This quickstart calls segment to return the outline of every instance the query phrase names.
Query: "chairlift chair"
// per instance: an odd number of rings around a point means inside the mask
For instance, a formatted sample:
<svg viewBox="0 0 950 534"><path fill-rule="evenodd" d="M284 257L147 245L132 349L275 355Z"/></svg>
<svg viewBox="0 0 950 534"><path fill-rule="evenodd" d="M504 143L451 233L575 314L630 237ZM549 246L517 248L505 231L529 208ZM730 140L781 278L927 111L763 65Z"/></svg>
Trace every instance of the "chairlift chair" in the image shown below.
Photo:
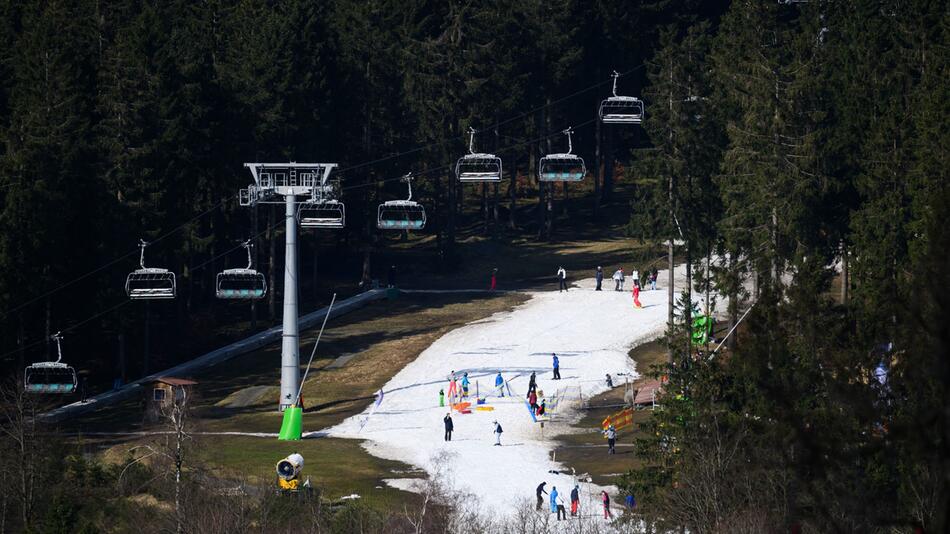
<svg viewBox="0 0 950 534"><path fill-rule="evenodd" d="M24 373L24 389L26 393L37 394L66 394L73 393L77 387L77 376L75 370L70 366L62 362L61 339L62 335L58 332L50 338L56 341L58 358L55 362L50 361L34 363L26 367Z"/></svg>
<svg viewBox="0 0 950 534"><path fill-rule="evenodd" d="M412 177L410 173L402 178L408 185L409 192L407 200L399 200L387 201L379 205L378 211L377 228L385 230L420 230L424 228L426 220L426 213L423 205L412 200L411 181Z"/></svg>
<svg viewBox="0 0 950 534"><path fill-rule="evenodd" d="M140 239L140 268L129 274L125 285L127 294L132 300L149 299L172 299L176 297L176 287L175 274L167 269L159 268L145 268L144 253L148 243Z"/></svg>
<svg viewBox="0 0 950 534"><path fill-rule="evenodd" d="M470 135L469 154L465 155L457 161L455 172L460 182L497 182L501 180L502 174L502 159L492 154L474 152L474 139L475 129L469 128Z"/></svg>
<svg viewBox="0 0 950 534"><path fill-rule="evenodd" d="M620 74L614 71L612 75L613 79L613 96L607 98L603 100L599 108L599 115L602 122L609 124L640 124L643 118L644 112L643 102L635 97L617 95L617 80Z"/></svg>
<svg viewBox="0 0 950 534"><path fill-rule="evenodd" d="M297 215L299 223L302 228L317 228L340 229L344 228L345 224L345 207L343 203L336 199L328 200L319 198L301 204L298 208Z"/></svg>
<svg viewBox="0 0 950 534"><path fill-rule="evenodd" d="M571 139L572 129L568 128L562 132L568 137L568 150L566 153L545 155L541 158L539 164L539 180L545 182L556 182L579 181L583 180L586 175L586 167L583 159L576 155L572 154L572 143Z"/></svg>
<svg viewBox="0 0 950 534"><path fill-rule="evenodd" d="M245 241L242 245L247 251L248 263L246 268L227 269L217 274L216 281L216 297L223 299L242 299L246 300L261 299L266 295L267 287L264 275L252 268L251 246L250 241Z"/></svg>

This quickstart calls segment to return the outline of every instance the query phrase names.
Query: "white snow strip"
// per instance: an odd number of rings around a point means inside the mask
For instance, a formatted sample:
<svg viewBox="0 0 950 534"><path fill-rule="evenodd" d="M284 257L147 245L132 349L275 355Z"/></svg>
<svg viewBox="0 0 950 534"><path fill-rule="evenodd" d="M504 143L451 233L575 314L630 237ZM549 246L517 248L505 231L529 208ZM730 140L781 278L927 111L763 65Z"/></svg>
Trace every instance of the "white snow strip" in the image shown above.
<svg viewBox="0 0 950 534"><path fill-rule="evenodd" d="M552 470L562 471L565 467L550 459L555 443L550 439L578 417L576 399L560 401L554 420L545 423L544 432L531 418L524 402L530 372L537 372L538 386L550 404L558 392L570 389L570 397L597 395L606 390L605 374L628 373L637 377L635 365L626 355L633 346L655 339L664 331L667 318L667 274L661 270L656 291L645 290L640 293L641 309L634 308L630 291L614 292L611 267L605 270L604 291L594 291L594 280L582 280L568 292L532 293L529 301L510 312L499 313L450 332L431 345L384 386L385 400L361 430L361 420L368 412L349 418L326 432L333 437L366 439L365 448L378 457L401 461L433 473L432 458L444 449L452 452L450 470L455 489L472 493L486 510L509 515L521 498L534 499L536 485L546 480L548 492L555 485L567 505L574 480L570 474L551 474ZM474 411L467 415L452 413L455 429L452 442L443 441L443 418L450 409L439 406L439 389L447 389L447 377L451 371L468 372L474 405L475 382L493 411ZM581 484L582 508L587 513L600 510L599 487ZM493 388L495 375L500 369L514 396L499 398ZM562 381L552 380L552 352L560 358ZM494 446L493 424L497 420L503 426L502 447ZM391 485L410 490L412 480L386 480ZM681 286L685 268L677 268L677 286ZM612 492L612 502L621 501Z"/></svg>

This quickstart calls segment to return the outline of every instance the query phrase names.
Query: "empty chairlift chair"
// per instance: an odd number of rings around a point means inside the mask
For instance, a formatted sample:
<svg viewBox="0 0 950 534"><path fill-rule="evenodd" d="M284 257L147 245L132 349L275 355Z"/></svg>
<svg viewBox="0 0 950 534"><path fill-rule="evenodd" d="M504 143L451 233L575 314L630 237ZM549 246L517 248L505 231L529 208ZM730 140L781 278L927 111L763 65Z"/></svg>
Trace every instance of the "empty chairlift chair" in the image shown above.
<svg viewBox="0 0 950 534"><path fill-rule="evenodd" d="M300 204L297 213L299 223L302 228L315 228L338 229L344 228L345 224L345 207L343 203L338 200L315 199Z"/></svg>
<svg viewBox="0 0 950 534"><path fill-rule="evenodd" d="M625 124L639 124L643 121L644 111L643 102L635 97L617 95L617 81L619 75L615 70L612 75L613 79L613 96L603 100L599 108L599 115L602 123Z"/></svg>
<svg viewBox="0 0 950 534"><path fill-rule="evenodd" d="M501 180L502 174L502 160L493 154L477 153L474 150L474 138L475 130L469 127L470 135L469 154L467 154L457 161L455 172L460 182L497 182Z"/></svg>
<svg viewBox="0 0 950 534"><path fill-rule="evenodd" d="M75 370L70 366L62 362L61 339L62 335L58 332L50 338L56 341L58 358L55 362L50 361L35 363L26 367L24 374L24 388L26 393L41 394L66 394L73 393L77 386L77 378Z"/></svg>
<svg viewBox="0 0 950 534"><path fill-rule="evenodd" d="M586 175L586 167L583 159L576 155L572 154L572 143L571 138L572 130L569 128L562 132L568 137L568 150L566 153L545 155L540 159L539 166L539 180L546 182L556 182L579 181L583 180Z"/></svg>
<svg viewBox="0 0 950 534"><path fill-rule="evenodd" d="M129 274L126 281L126 292L130 299L172 299L176 297L176 287L175 274L166 269L158 268L146 268L144 262L144 253L148 243L140 239L140 268Z"/></svg>
<svg viewBox="0 0 950 534"><path fill-rule="evenodd" d="M384 230L420 230L424 228L426 221L426 213L424 207L419 203L412 200L411 181L412 177L410 173L401 179L407 183L409 190L408 199L387 201L379 205L378 211L377 228Z"/></svg>
<svg viewBox="0 0 950 534"><path fill-rule="evenodd" d="M248 300L261 299L266 295L267 285L264 275L252 268L251 245L249 240L241 244L247 251L248 263L246 268L227 269L217 275L216 282L216 297L223 299L241 299Z"/></svg>

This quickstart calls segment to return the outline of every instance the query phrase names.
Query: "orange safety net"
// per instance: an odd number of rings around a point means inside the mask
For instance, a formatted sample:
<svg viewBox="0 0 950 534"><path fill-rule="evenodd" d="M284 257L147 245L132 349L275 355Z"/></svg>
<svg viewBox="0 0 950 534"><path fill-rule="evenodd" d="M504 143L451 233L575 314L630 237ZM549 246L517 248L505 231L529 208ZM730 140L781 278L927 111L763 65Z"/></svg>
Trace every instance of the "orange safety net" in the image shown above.
<svg viewBox="0 0 950 534"><path fill-rule="evenodd" d="M607 430L610 425L613 425L615 429L619 430L620 429L632 425L633 421L633 408L628 408L605 418L602 423L603 430Z"/></svg>

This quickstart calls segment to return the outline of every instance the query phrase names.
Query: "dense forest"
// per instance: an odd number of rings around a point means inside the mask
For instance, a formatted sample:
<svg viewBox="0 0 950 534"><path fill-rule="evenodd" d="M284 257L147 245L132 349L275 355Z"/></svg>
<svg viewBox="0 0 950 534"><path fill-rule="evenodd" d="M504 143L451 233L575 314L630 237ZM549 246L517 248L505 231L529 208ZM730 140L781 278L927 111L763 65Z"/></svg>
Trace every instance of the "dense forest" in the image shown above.
<svg viewBox="0 0 950 534"><path fill-rule="evenodd" d="M203 327L202 316L214 307L214 274L243 261L238 241L250 238L272 282L282 260L273 251L281 222L273 209L239 207L236 192L250 181L243 161L322 161L338 163L349 225L320 244L354 260L339 265L354 282L377 276L370 261L380 242L374 220L376 203L405 194L399 176L414 171L416 195L429 208L437 269L452 269L463 197L479 198L487 229L498 239L529 223L537 239L552 239L550 199L561 193L534 180L536 158L563 149L562 129L573 125L575 151L588 159L594 207L609 199L616 171L638 184L627 227L631 236L663 244L675 238L690 275L668 333L667 396L636 449L645 467L625 475L622 488L637 495L640 517L659 530L685 528L691 532L866 532L945 531L950 523L950 333L947 329L950 237L942 218L950 207L948 107L948 4L938 0L767 1L472 1L232 0L141 2L130 0L0 1L0 364L8 372L49 354L48 334L64 329L88 366L113 367L119 338L141 346L145 314L167 334L165 349ZM138 239L150 240L145 262L179 273L179 299L147 309L125 299L124 275L138 264ZM708 304L729 314L727 352L689 345L690 294L711 288L726 298ZM477 129L476 146L504 158L506 181L467 190L452 177L452 164L467 148L469 126ZM647 106L643 127L602 126L595 118L616 69L621 93L640 96ZM538 207L527 221L516 220L517 181L528 181Z"/></svg>

